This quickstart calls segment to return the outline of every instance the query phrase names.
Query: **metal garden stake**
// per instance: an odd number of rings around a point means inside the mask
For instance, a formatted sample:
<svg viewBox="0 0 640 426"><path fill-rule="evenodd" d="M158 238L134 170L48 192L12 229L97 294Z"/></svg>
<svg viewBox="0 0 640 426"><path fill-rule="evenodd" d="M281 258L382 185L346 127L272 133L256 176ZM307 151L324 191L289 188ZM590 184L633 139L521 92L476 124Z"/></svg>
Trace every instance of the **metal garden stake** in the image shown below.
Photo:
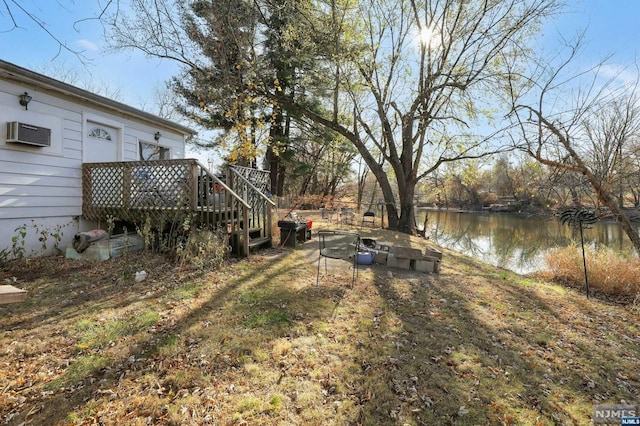
<svg viewBox="0 0 640 426"><path fill-rule="evenodd" d="M585 284L587 299L590 296L585 252L584 246L583 229L589 228L596 223L598 219L593 212L586 208L566 208L560 215L560 219L563 224L567 224L572 227L577 227L580 233L585 280Z"/></svg>

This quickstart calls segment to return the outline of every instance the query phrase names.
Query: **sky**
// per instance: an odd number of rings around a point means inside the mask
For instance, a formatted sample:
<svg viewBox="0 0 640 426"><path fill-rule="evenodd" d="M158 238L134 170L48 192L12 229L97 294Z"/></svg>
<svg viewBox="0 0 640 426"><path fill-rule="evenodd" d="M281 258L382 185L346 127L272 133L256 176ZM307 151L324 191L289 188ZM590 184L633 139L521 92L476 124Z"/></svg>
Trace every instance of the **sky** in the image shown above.
<svg viewBox="0 0 640 426"><path fill-rule="evenodd" d="M119 95L117 100L155 113L151 104L153 91L178 72L178 66L170 62L146 57L142 53L132 52L106 53L100 22L93 20L75 21L96 15L106 0L2 0L0 4L0 59L59 79L63 70L71 70L80 78L94 87L107 86L108 90ZM570 40L579 30L586 29L586 47L582 60L594 63L605 56L612 55L610 62L612 66L625 67L633 63L640 53L640 0L567 0L569 6L566 11L545 25L541 42L546 49L554 49L561 35ZM59 48L58 43L26 15L16 4L39 19L48 31L73 49L82 50L89 61L85 67L76 56ZM188 151L186 156L198 159L206 165L209 158L216 154ZM18 28L14 28L10 18L6 11L5 4L10 5Z"/></svg>
<svg viewBox="0 0 640 426"><path fill-rule="evenodd" d="M569 39L575 36L577 32L585 31L585 46L580 59L587 65L592 65L610 55L609 66L628 67L636 62L640 57L640 1L634 0L566 0L569 5L566 11L548 22L542 32L542 46L548 50L557 47L562 37Z"/></svg>
<svg viewBox="0 0 640 426"><path fill-rule="evenodd" d="M17 2L41 20L50 32L74 50L81 50L88 59L86 67L72 54L63 50L59 52L58 43L48 34L32 21L21 11L14 8L14 17L19 27L11 30L12 24L0 1L0 57L4 60L45 74L49 71L55 72L63 68L74 69L83 74L83 78L99 83L107 80L113 89L119 89L126 102L139 103L144 101L144 96L152 91L154 86L169 78L178 68L171 63L155 60L134 52L123 52L115 54L105 52L105 44L103 40L101 24L96 20L86 20L73 24L77 20L96 15L99 11L98 3L105 3L100 0L11 0Z"/></svg>

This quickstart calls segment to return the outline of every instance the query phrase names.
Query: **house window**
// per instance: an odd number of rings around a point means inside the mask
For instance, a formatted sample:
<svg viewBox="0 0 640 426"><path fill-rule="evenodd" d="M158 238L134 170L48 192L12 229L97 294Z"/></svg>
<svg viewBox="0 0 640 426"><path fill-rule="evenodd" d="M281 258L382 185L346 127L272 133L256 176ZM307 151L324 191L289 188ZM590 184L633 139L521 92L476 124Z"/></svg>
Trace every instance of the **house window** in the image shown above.
<svg viewBox="0 0 640 426"><path fill-rule="evenodd" d="M139 143L140 161L163 160L170 159L170 149L165 147L160 146L152 143L141 142Z"/></svg>
<svg viewBox="0 0 640 426"><path fill-rule="evenodd" d="M93 128L89 131L88 136L109 141L113 140L112 139L111 135L108 131L103 128L99 127L94 127L96 128Z"/></svg>

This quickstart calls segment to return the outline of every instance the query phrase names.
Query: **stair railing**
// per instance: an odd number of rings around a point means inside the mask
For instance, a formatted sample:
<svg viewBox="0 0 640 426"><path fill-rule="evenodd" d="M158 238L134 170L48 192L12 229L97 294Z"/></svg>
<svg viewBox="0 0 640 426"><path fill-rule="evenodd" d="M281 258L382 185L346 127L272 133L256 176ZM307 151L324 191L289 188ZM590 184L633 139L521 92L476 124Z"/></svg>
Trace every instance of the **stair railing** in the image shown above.
<svg viewBox="0 0 640 426"><path fill-rule="evenodd" d="M270 198L245 176L241 172L242 168L238 169L234 167L229 167L229 177L230 185L233 189L247 204L251 206L250 212L250 216L247 223L250 225L244 228L259 229L261 237L269 238L273 238L272 224L273 218L273 209L276 205ZM245 234L245 250L248 250L248 238Z"/></svg>

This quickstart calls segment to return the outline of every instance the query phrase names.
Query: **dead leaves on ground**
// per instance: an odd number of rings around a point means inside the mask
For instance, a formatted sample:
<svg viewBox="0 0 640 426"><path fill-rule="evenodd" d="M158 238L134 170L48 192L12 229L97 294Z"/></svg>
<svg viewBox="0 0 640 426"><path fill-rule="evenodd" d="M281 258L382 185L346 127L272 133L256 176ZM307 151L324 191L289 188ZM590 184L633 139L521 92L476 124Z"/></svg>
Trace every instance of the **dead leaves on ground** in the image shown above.
<svg viewBox="0 0 640 426"><path fill-rule="evenodd" d="M0 321L0 411L8 424L54 419L54 424L135 423L173 424L182 420L198 424L251 423L334 424L521 424L583 423L588 420L593 403L612 403L631 398L640 391L639 362L638 308L587 300L578 293L552 291L544 283L524 288L515 283L478 270L476 275L446 274L457 269L452 257L440 277L363 267L353 290L349 287L352 270L332 270L315 286L316 264L303 264L293 251L236 262L221 273L194 274L175 270L154 259L149 267L141 258L128 265L115 262L95 269L74 263L49 265L60 280L43 280L44 275L11 270L12 277L30 286L35 298L31 305L8 307ZM121 320L129 325L109 339L83 340L79 320L102 337ZM130 279L137 268L150 271L148 280L139 284ZM148 312L158 313L147 322L132 320ZM60 298L60 289L70 290L71 299ZM275 280L280 270L287 279ZM47 306L35 305L40 296ZM249 321L257 315L266 321Z"/></svg>

